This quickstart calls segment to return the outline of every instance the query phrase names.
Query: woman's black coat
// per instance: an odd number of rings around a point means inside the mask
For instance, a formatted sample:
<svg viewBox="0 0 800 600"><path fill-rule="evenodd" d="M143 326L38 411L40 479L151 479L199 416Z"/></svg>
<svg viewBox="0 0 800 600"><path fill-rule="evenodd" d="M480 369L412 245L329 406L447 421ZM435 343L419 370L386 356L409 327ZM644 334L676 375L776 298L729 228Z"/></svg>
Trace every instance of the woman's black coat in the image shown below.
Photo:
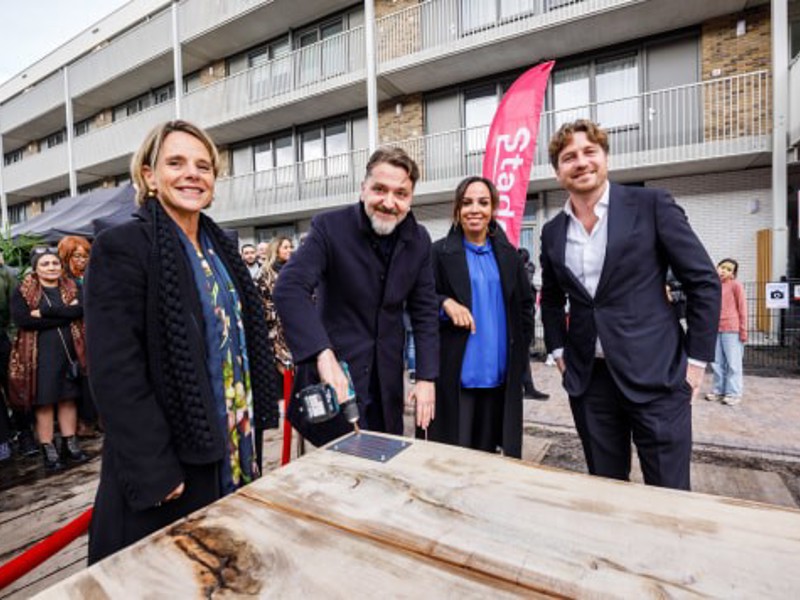
<svg viewBox="0 0 800 600"><path fill-rule="evenodd" d="M533 334L533 300L528 279L523 262L500 228L493 222L490 233L494 254L498 265L506 310L508 339L508 364L505 386L502 435L503 452L507 456L520 457L522 437L522 378L528 359L529 344ZM428 430L428 439L456 445L458 438L461 370L470 330L454 326L450 319L440 321L440 376L436 384L436 403L435 416ZM439 304L450 298L472 310L471 287L461 228L453 227L445 238L433 244L433 265Z"/></svg>
<svg viewBox="0 0 800 600"><path fill-rule="evenodd" d="M158 270L152 262L153 234L152 214L146 209L140 209L132 221L102 232L93 245L84 291L89 379L106 432L103 448L102 470L90 532L89 559L92 563L142 537L216 500L220 496L218 466L226 451L223 429L215 430L213 446L201 451L184 450L176 444L167 417L162 395L165 388L165 349L160 347L158 308ZM206 373L204 328L202 309L189 263L182 251L176 255L179 291L183 303L192 367L199 373ZM208 377L199 377L200 395L210 423L218 421L213 391ZM186 490L177 500L161 503L182 481ZM224 253L218 254L232 272Z"/></svg>

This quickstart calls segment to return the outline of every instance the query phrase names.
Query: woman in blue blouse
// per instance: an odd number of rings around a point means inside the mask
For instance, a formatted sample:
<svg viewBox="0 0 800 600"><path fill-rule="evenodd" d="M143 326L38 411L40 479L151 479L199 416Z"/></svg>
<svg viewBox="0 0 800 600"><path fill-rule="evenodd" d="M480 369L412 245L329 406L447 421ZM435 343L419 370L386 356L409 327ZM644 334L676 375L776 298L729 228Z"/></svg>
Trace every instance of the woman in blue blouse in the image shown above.
<svg viewBox="0 0 800 600"><path fill-rule="evenodd" d="M441 368L437 383L436 416L428 431L428 439L490 452L501 450L507 456L521 457L522 423L522 378L533 328L533 300L522 260L494 219L499 200L498 192L490 181L481 177L469 177L461 182L456 189L453 213L453 224L447 236L433 245L433 262L440 308Z"/></svg>

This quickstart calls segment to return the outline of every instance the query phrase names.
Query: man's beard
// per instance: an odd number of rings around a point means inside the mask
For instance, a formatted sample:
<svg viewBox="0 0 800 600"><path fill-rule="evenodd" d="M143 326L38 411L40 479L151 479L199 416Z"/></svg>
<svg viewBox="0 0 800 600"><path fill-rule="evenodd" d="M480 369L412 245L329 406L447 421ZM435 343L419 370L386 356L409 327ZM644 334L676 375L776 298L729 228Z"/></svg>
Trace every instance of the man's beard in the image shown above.
<svg viewBox="0 0 800 600"><path fill-rule="evenodd" d="M368 215L372 227L375 233L380 236L386 236L392 234L396 227L404 220L405 216L404 214L401 218L397 213L387 213L374 209ZM379 217L377 213L386 214L390 214L396 217L395 221L384 220Z"/></svg>

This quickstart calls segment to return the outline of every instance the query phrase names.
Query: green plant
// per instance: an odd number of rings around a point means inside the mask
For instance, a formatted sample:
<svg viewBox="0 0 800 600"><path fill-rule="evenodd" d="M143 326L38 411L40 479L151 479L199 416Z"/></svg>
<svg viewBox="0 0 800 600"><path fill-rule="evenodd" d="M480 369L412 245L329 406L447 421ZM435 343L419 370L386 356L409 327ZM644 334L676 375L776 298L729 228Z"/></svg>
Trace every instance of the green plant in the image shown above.
<svg viewBox="0 0 800 600"><path fill-rule="evenodd" d="M25 268L29 266L31 251L34 247L39 246L44 244L43 240L38 236L21 235L11 238L10 227L8 227L0 239L0 250L2 253L5 264L10 267L17 269L20 273L24 272Z"/></svg>

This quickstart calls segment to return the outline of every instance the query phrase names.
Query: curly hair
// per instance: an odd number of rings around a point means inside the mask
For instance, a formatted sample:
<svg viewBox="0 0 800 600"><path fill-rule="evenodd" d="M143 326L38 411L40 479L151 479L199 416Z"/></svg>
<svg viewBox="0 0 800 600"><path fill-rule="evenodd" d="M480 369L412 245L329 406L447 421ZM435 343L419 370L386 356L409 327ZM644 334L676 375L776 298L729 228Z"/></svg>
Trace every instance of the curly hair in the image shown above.
<svg viewBox="0 0 800 600"><path fill-rule="evenodd" d="M62 265L67 274L72 277L78 277L84 274L74 272L71 262L72 257L78 249L84 250L88 257L91 250L91 244L87 239L81 236L69 235L60 240L57 247L59 259L61 259Z"/></svg>

